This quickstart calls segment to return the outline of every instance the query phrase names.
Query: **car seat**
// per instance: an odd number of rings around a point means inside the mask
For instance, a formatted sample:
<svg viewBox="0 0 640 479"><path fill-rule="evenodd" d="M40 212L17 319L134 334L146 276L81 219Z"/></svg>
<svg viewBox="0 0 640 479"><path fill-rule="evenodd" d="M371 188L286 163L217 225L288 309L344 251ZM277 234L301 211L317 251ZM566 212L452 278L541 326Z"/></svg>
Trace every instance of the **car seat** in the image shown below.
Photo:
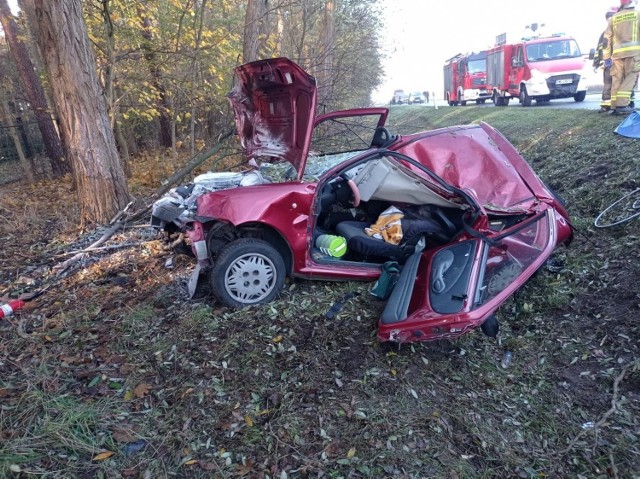
<svg viewBox="0 0 640 479"><path fill-rule="evenodd" d="M336 227L337 234L346 238L348 250L352 253L356 253L363 261L373 262L396 261L402 264L415 250L416 245L423 236L426 240L428 247L446 243L451 239L451 235L445 227L433 219L412 219L402 218L401 223L403 234L403 240L397 246L381 239L370 236L364 230L371 225L369 222L349 221L340 222Z"/></svg>

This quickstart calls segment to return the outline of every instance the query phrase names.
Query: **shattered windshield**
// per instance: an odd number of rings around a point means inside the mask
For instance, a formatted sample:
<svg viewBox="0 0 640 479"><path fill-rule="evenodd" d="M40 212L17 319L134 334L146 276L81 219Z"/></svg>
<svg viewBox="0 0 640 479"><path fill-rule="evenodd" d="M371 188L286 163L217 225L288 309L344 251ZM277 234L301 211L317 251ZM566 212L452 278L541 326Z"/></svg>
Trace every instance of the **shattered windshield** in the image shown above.
<svg viewBox="0 0 640 479"><path fill-rule="evenodd" d="M337 165L358 154L359 150L354 152L349 152L325 155L313 155L308 157L307 163L303 177L303 181L315 182L327 171ZM295 168L287 162L273 164L263 163L260 169L261 173L266 176L273 182L279 182L292 181L296 179L297 175Z"/></svg>
<svg viewBox="0 0 640 479"><path fill-rule="evenodd" d="M319 123L314 127L310 148L303 177L304 181L315 182L327 171L337 165L371 148L376 130L382 122L380 113L361 113L355 114L345 111L343 115L330 116ZM273 182L294 181L297 177L296 169L289 163L285 162L277 164L263 164L260 171Z"/></svg>

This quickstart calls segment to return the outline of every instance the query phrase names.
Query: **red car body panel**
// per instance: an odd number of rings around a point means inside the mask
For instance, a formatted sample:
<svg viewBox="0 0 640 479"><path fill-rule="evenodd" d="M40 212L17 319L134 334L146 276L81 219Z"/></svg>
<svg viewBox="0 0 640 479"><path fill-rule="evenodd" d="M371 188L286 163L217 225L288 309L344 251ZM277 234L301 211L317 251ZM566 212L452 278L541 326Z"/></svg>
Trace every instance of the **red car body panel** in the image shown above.
<svg viewBox="0 0 640 479"><path fill-rule="evenodd" d="M484 207L507 211L528 211L537 201L531 188L521 178L519 171L514 165L515 158L505 153L496 142L497 132L487 125L472 125L465 127L456 127L436 130L423 134L424 140L418 141L410 140L397 147L397 151L413 158L419 158L421 162L449 184L470 193Z"/></svg>
<svg viewBox="0 0 640 479"><path fill-rule="evenodd" d="M310 215L317 185L316 183L300 182L283 183L231 189L204 195L198 199L198 216L203 221L208 218L224 221L238 227L258 224L265 225L278 232L290 249L293 259L291 275L304 278L370 280L377 278L380 273L379 267L350 265L336 269L335 265L329 265L315 262L310 255Z"/></svg>

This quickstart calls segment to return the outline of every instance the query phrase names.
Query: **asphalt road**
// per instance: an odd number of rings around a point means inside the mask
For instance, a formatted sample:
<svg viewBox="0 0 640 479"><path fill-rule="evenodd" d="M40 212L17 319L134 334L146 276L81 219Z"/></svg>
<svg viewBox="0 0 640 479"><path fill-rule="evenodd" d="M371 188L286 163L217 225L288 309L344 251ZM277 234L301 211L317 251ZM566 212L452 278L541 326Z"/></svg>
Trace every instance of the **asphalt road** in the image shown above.
<svg viewBox="0 0 640 479"><path fill-rule="evenodd" d="M550 102L541 104L539 104L535 100L530 108L553 108L576 109L592 109L596 110L600 108L599 104L601 97L601 93L595 93L591 94L588 94L583 102L575 102L572 98L551 100ZM460 106L450 107L444 100L438 100L437 102L438 108L467 108L473 106L477 107L490 108L495 107L491 101L487 101L484 105L477 105L474 103L470 103L465 107ZM508 108L523 108L516 98L513 98L510 102ZM427 106L433 107L433 103Z"/></svg>

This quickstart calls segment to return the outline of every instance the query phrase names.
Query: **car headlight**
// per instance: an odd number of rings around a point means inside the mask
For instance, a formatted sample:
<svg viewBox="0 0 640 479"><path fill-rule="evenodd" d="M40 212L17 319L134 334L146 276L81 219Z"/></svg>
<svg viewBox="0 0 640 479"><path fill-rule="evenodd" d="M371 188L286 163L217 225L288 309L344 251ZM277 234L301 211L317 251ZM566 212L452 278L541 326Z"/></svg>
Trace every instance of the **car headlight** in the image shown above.
<svg viewBox="0 0 640 479"><path fill-rule="evenodd" d="M540 71L532 68L531 73L531 78L530 80L532 84L546 84L546 76Z"/></svg>

